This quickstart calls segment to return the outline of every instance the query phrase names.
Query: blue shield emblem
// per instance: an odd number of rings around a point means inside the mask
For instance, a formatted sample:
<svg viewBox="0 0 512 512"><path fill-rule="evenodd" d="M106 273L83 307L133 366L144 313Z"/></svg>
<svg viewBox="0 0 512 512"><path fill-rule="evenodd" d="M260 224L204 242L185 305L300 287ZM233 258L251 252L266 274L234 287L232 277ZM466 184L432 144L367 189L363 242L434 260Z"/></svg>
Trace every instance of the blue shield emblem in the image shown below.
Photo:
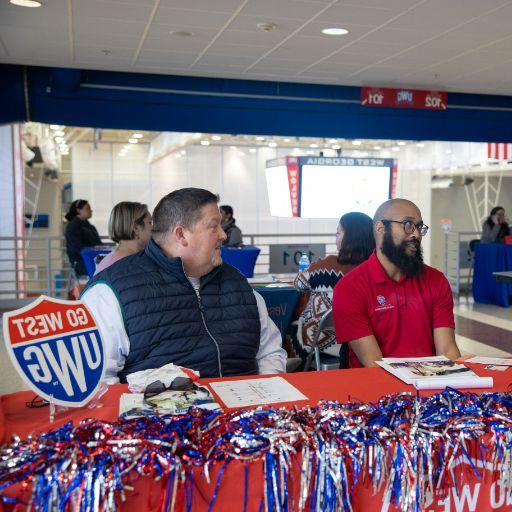
<svg viewBox="0 0 512 512"><path fill-rule="evenodd" d="M60 405L78 407L85 405L95 394L102 380L105 364L104 346L97 326L89 310L81 301L65 301L41 295L36 301L26 307L4 314L3 323L4 338L10 358L19 373L32 390L42 397Z"/></svg>

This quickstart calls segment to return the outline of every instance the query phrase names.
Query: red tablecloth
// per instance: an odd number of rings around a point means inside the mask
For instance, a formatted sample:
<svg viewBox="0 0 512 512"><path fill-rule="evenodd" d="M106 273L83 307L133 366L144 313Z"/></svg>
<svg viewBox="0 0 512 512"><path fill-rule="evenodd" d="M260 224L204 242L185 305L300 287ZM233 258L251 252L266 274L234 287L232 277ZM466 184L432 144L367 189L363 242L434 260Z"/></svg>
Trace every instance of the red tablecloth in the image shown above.
<svg viewBox="0 0 512 512"><path fill-rule="evenodd" d="M282 376L307 396L309 400L292 403L298 406L313 405L322 399L345 401L351 400L373 401L386 394L415 390L380 368L286 374ZM48 408L30 409L24 404L35 396L30 392L20 392L0 397L0 425L3 430L3 441L7 441L13 433L23 438L30 434L44 433L70 420L77 421L90 417L111 421L117 419L119 396L128 389L126 385L117 385L111 387L102 400L104 407L92 409L70 409L57 415L53 424L49 425ZM470 475L467 482L460 482L459 494L452 489L448 503L435 501L429 506L428 511L512 510L512 499L501 493L492 475L487 474L485 479L480 480ZM227 510L228 504L231 510L243 510L244 492L244 471L242 465L236 462L229 465L224 475L214 510ZM161 506L162 483L141 478L137 481L135 490L123 505L123 510L159 510ZM373 496L370 487L360 483L354 495L354 511L387 510L382 508L382 495ZM262 469L260 464L251 464L248 511L259 510L262 494ZM207 510L217 477L213 471L211 484L207 484L200 475L195 480L194 503L193 510ZM481 365L469 365L481 376L493 376L495 385L492 391L506 391L512 380L512 367L505 371L485 371ZM225 379L201 380L205 383ZM298 478L295 487L291 492L298 491ZM477 393L491 390L470 390ZM422 392L422 394L433 394L433 392ZM7 493L12 496L15 491Z"/></svg>

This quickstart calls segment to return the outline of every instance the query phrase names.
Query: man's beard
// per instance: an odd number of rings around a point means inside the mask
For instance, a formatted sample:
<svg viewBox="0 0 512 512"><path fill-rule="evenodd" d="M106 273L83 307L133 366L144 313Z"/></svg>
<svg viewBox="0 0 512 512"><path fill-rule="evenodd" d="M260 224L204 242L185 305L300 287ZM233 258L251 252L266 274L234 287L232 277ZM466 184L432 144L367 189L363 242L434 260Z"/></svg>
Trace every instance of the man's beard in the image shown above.
<svg viewBox="0 0 512 512"><path fill-rule="evenodd" d="M419 240L415 239L408 241L404 241L398 245L395 244L392 237L390 228L386 226L382 247L382 252L400 271L403 274L407 277L417 276L422 272L424 265L421 245ZM417 249L417 251L411 255L407 254L406 250L412 243Z"/></svg>

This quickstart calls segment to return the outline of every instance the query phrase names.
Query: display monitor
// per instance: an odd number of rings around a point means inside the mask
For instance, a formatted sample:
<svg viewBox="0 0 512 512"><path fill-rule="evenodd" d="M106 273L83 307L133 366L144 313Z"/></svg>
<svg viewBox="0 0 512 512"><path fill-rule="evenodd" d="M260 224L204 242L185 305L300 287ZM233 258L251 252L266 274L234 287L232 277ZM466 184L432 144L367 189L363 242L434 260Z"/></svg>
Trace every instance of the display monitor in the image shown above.
<svg viewBox="0 0 512 512"><path fill-rule="evenodd" d="M306 159L301 163L300 206L300 216L306 218L338 218L345 213L353 211L360 211L372 217L380 204L390 198L393 160L389 159L311 158Z"/></svg>
<svg viewBox="0 0 512 512"><path fill-rule="evenodd" d="M292 217L292 208L289 185L287 165L268 166L265 170L269 201L270 211L271 216L288 217Z"/></svg>

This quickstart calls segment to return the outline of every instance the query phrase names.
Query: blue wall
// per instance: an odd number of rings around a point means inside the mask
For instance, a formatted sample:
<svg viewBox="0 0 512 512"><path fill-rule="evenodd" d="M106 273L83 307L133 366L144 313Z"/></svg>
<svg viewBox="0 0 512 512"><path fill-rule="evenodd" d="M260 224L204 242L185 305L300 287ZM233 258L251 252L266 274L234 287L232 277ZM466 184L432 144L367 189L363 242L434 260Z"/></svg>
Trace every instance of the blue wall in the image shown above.
<svg viewBox="0 0 512 512"><path fill-rule="evenodd" d="M399 139L508 142L512 141L512 97L448 93L448 109L444 111L362 107L359 103L359 88L355 87L173 76L32 67L26 67L26 78L28 106L25 101L23 66L0 65L0 124L27 120L27 111L31 120L48 123L108 128L243 134Z"/></svg>

